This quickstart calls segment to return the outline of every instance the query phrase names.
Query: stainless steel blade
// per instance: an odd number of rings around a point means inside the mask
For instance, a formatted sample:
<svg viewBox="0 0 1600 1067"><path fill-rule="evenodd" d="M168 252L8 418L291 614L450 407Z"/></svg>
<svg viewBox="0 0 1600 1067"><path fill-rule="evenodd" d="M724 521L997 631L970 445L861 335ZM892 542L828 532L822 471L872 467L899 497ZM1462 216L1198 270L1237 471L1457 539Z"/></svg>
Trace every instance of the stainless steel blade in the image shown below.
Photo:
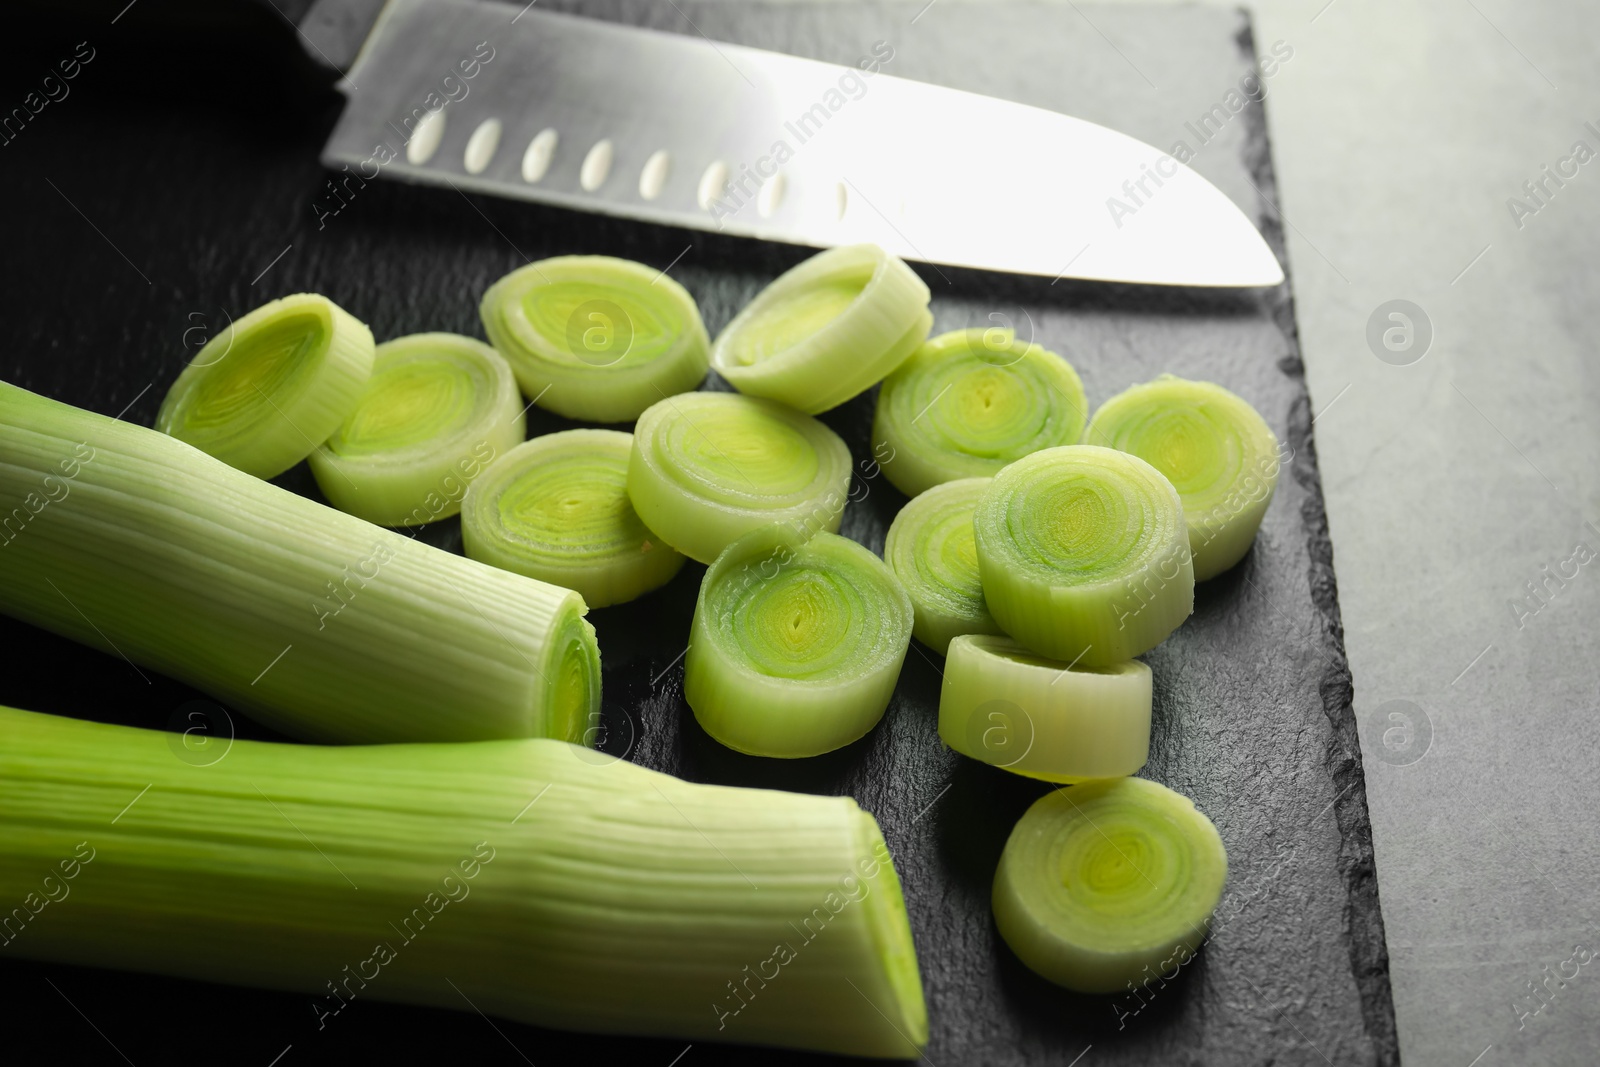
<svg viewBox="0 0 1600 1067"><path fill-rule="evenodd" d="M871 240L908 259L1047 276L1172 285L1268 287L1284 280L1273 253L1245 215L1213 185L1155 148L1104 127L1041 109L877 73L873 54L855 69L698 38L476 0L390 0L344 82L350 101L323 153L329 167L614 215L818 247Z"/></svg>

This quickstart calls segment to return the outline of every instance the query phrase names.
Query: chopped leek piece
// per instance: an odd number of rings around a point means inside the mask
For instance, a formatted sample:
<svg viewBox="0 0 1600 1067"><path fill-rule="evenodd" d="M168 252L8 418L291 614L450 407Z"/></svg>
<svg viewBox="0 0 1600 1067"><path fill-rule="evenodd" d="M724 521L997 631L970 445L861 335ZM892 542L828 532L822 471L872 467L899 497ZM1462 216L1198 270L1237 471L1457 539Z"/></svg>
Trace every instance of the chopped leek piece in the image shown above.
<svg viewBox="0 0 1600 1067"><path fill-rule="evenodd" d="M941 484L914 498L896 515L886 537L884 557L910 596L915 609L914 636L942 655L954 637L965 634L1001 634L985 603L978 568L972 516L978 500L991 479L974 477Z"/></svg>
<svg viewBox="0 0 1600 1067"><path fill-rule="evenodd" d="M1097 446L1074 445L1047 449L1014 462L995 477L978 504L974 520L979 568L987 606L1003 630L1036 653L1074 665L1106 666L1128 660L1156 646L1192 613L1194 580L1180 500L1170 482L1141 458Z"/></svg>
<svg viewBox="0 0 1600 1067"><path fill-rule="evenodd" d="M752 532L729 546L707 571L699 593L686 658L684 696L701 725L720 743L747 754L787 758L811 756L837 749L865 735L886 711L909 643L913 621L912 602L886 565L869 550L841 536L820 532L809 540L788 525L775 525Z"/></svg>
<svg viewBox="0 0 1600 1067"><path fill-rule="evenodd" d="M727 393L697 392L663 399L643 413L636 424L627 480L628 494L640 518L669 544L692 559L707 564L738 537L773 522L791 523L805 534L837 531L846 502L851 470L849 449L837 434L817 420L771 401Z"/></svg>
<svg viewBox="0 0 1600 1067"><path fill-rule="evenodd" d="M949 646L939 705L939 734L946 744L956 752L1022 775L1062 783L1131 775L1146 763L1149 752L1152 706L1152 672L1143 662L1129 661L1106 667L1073 666L1036 656L1006 637L958 636Z"/></svg>
<svg viewBox="0 0 1600 1067"><path fill-rule="evenodd" d="M664 273L635 262L603 256L564 256L531 263L501 278L484 293L479 312L491 343L508 359L524 392L540 407L569 418L611 423L630 421L661 398L694 389L706 375L710 344L695 301L685 289Z"/></svg>
<svg viewBox="0 0 1600 1067"><path fill-rule="evenodd" d="M926 1014L910 927L894 866L876 822L849 798L693 784L628 763L577 758L575 747L546 739L330 748L238 740L219 761L201 768L172 757L172 734L0 708L0 897L17 907L0 926L0 944L13 956L257 986L307 994L318 1025L332 1028L350 1001L371 999L480 1012L561 1029L772 1045L860 1056L914 1059L927 1039ZM45 908L64 889L72 902Z"/></svg>
<svg viewBox="0 0 1600 1067"><path fill-rule="evenodd" d="M310 458L310 467L323 493L337 508L382 526L415 526L457 514L469 483L497 457L521 442L527 436L522 401L509 365L493 348L471 338L447 333L430 333L398 338L377 346L372 372L356 408L333 435Z"/></svg>
<svg viewBox="0 0 1600 1067"><path fill-rule="evenodd" d="M494 463L470 488L462 512L463 548L470 558L578 591L592 608L629 601L668 582L681 568L685 558L644 526L627 498L626 480L633 435L612 430L578 429L541 436L516 447Z"/></svg>
<svg viewBox="0 0 1600 1067"><path fill-rule="evenodd" d="M1227 872L1226 851L1215 827L1187 798L1159 784L1139 778L1120 778L1052 790L1029 808L1008 838L994 881L992 906L1000 934L1025 965L1048 980L1086 994L1117 992L1152 975L1169 974L1194 956L1206 938L1210 918L1220 899Z"/></svg>
<svg viewBox="0 0 1600 1067"><path fill-rule="evenodd" d="M578 740L601 704L598 650L579 594L477 563L386 530L242 473L169 436L71 407L0 382L0 612L185 681L289 736L332 742L443 741L539 736Z"/></svg>
<svg viewBox="0 0 1600 1067"><path fill-rule="evenodd" d="M880 391L872 431L874 455L884 456L882 469L894 485L913 497L942 482L971 477L992 476L1013 460L1045 448L1077 443L1088 414L1084 391L1075 369L1063 358L1035 344L1017 340L1012 330L995 327L958 330L930 339L900 369L886 379Z"/></svg>
<svg viewBox="0 0 1600 1067"><path fill-rule="evenodd" d="M374 363L374 344L370 329L323 296L299 293L267 303L235 321L205 345L172 385L157 416L156 428L244 472L263 478L275 477L307 457L336 430L355 407Z"/></svg>
<svg viewBox="0 0 1600 1067"><path fill-rule="evenodd" d="M1144 458L1172 482L1183 502L1196 580L1205 580L1232 568L1249 551L1275 488L1280 466L1278 440L1252 405L1219 385L1163 375L1156 380L1130 388L1105 402L1093 416L1084 438L1085 442L1117 449Z"/></svg>
<svg viewBox="0 0 1600 1067"><path fill-rule="evenodd" d="M810 258L778 277L735 317L717 338L710 357L716 370L742 393L773 399L810 414L827 411L873 386L906 360L924 340L932 323L929 288L904 262L873 244L832 248Z"/></svg>

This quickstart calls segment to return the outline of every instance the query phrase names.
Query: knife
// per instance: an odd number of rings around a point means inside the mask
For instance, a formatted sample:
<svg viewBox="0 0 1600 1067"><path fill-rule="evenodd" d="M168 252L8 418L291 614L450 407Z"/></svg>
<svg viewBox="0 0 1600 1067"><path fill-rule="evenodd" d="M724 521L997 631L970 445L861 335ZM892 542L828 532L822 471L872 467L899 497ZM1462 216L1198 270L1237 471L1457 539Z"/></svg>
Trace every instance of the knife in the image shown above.
<svg viewBox="0 0 1600 1067"><path fill-rule="evenodd" d="M1059 113L890 75L894 48L887 41L864 44L856 66L836 65L712 40L483 0L387 0L361 39L372 0L317 0L299 28L308 53L339 71L347 104L322 153L331 175L324 210L337 211L341 188L382 177L677 226L815 247L872 241L912 261L1034 275L1162 285L1242 287L1278 285L1285 278L1275 256L1243 211L1213 185L1165 153L1121 133Z"/></svg>

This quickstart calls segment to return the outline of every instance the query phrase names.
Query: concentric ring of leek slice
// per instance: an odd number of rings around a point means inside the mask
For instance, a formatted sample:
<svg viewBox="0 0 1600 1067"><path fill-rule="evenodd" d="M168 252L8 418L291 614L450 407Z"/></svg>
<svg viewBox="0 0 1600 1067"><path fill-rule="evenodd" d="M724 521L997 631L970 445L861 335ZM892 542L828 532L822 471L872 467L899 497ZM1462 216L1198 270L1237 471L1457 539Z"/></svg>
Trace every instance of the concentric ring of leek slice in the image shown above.
<svg viewBox="0 0 1600 1067"><path fill-rule="evenodd" d="M1227 855L1217 830L1189 799L1157 783L1137 778L1121 778L1055 789L1033 804L1018 822L1004 848L993 886L992 907L1000 934L1025 965L1053 983L1085 993L1118 992L1152 974L1169 974L1192 958L1204 942L1227 875Z"/></svg>
<svg viewBox="0 0 1600 1067"><path fill-rule="evenodd" d="M913 497L940 483L962 478L991 476L1012 461L1045 448L1077 443L1088 415L1082 383L1072 366L1063 358L1035 344L1017 340L1012 330L995 327L958 330L929 339L907 362L885 380L879 394L872 433L874 451L891 483Z"/></svg>
<svg viewBox="0 0 1600 1067"><path fill-rule="evenodd" d="M840 536L822 532L807 540L785 523L756 530L730 545L708 569L699 594L686 658L684 696L704 730L721 743L746 754L786 758L813 756L836 749L863 737L887 709L910 640L913 617L912 603L885 563L868 550Z"/></svg>
<svg viewBox="0 0 1600 1067"><path fill-rule="evenodd" d="M479 309L489 340L509 361L523 390L539 407L570 418L610 423L630 421L662 397L693 390L706 375L709 343L696 303L686 290L665 273L632 261L600 256L565 256L533 262L499 279L484 295Z"/></svg>
<svg viewBox="0 0 1600 1067"><path fill-rule="evenodd" d="M512 372L498 352L477 340L445 332L401 337L378 346L371 375L354 410L309 460L322 493L339 509L382 526L416 526L457 514L470 483L494 461L523 440L526 430L522 404Z"/></svg>
<svg viewBox="0 0 1600 1067"><path fill-rule="evenodd" d="M991 479L973 478L941 484L909 501L896 516L887 534L883 556L909 594L915 609L914 637L942 655L954 637L965 634L998 634L1002 632L985 605L978 569L972 518L977 501Z"/></svg>
<svg viewBox="0 0 1600 1067"><path fill-rule="evenodd" d="M1036 656L1005 636L969 635L954 638L947 654L939 706L939 732L946 745L965 756L1023 775L1059 783L1127 776L1143 767L1149 755L1152 705L1151 668L1135 660L1104 667L1073 666Z"/></svg>
<svg viewBox="0 0 1600 1067"><path fill-rule="evenodd" d="M646 528L627 499L626 480L633 435L613 430L579 429L540 436L517 446L495 461L469 488L462 509L463 549L469 558L577 591L591 608L630 601L666 583L680 570L685 558Z"/></svg>
<svg viewBox="0 0 1600 1067"><path fill-rule="evenodd" d="M1146 460L1172 482L1183 502L1196 580L1204 580L1230 569L1249 551L1275 489L1280 465L1278 440L1252 405L1219 385L1163 375L1156 380L1130 388L1106 401L1094 415L1084 436L1086 442L1125 451Z"/></svg>
<svg viewBox="0 0 1600 1067"><path fill-rule="evenodd" d="M840 437L816 419L770 401L729 393L696 392L663 399L644 412L636 424L626 486L635 510L647 527L689 558L708 563L740 536L774 522L791 523L802 536L839 529L851 472L849 450Z"/></svg>
<svg viewBox="0 0 1600 1067"><path fill-rule="evenodd" d="M1001 470L981 497L973 519L980 574L988 608L1004 631L1037 654L1072 665L1105 666L1128 660L1156 646L1192 612L1194 582L1182 509L1176 490L1158 471L1136 456L1097 446L1075 445L1041 450Z"/></svg>
<svg viewBox="0 0 1600 1067"><path fill-rule="evenodd" d="M198 352L168 391L154 427L244 472L263 478L275 477L308 456L338 427L355 407L373 366L374 344L370 329L323 296L298 293L263 305L231 323Z"/></svg>
<svg viewBox="0 0 1600 1067"><path fill-rule="evenodd" d="M716 371L742 393L773 399L812 415L828 410L868 389L902 364L923 342L932 323L927 285L902 261L874 244L833 248L811 257L774 280L717 337L711 358Z"/></svg>

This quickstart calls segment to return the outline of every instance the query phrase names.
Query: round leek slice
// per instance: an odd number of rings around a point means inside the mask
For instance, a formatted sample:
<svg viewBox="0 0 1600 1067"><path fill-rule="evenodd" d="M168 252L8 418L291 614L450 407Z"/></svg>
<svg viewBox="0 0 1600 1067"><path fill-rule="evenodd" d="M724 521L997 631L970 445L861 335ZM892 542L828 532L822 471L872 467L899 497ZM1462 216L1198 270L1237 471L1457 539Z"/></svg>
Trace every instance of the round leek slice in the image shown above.
<svg viewBox="0 0 1600 1067"><path fill-rule="evenodd" d="M978 500L991 479L973 478L944 483L918 496L902 508L889 528L883 556L912 599L915 611L914 637L943 655L953 638L965 634L998 634L1002 632L986 607L978 569L972 517Z"/></svg>
<svg viewBox="0 0 1600 1067"><path fill-rule="evenodd" d="M498 352L477 340L445 332L398 337L377 347L371 375L356 406L338 429L308 459L322 493L342 511L383 526L415 526L457 514L469 484L493 461L522 441L526 433L523 405L512 372Z"/></svg>
<svg viewBox="0 0 1600 1067"><path fill-rule="evenodd" d="M941 483L961 478L991 476L1012 461L1045 448L1077 443L1088 415L1082 383L1072 366L1063 358L1035 344L1018 341L1012 330L995 327L958 330L930 339L900 369L886 379L880 391L872 431L873 446L891 483L911 497Z"/></svg>
<svg viewBox="0 0 1600 1067"><path fill-rule="evenodd" d="M939 704L939 732L946 745L958 753L1018 774L1063 783L1131 775L1145 765L1149 753L1152 707L1152 671L1142 662L1129 661L1105 667L1073 666L1035 656L1006 637L967 635L950 642Z"/></svg>
<svg viewBox="0 0 1600 1067"><path fill-rule="evenodd" d="M499 279L484 295L479 310L490 342L508 359L524 392L540 407L570 418L601 422L628 422L662 397L694 389L707 373L709 340L691 294L666 274L635 262L603 256L565 256L533 262Z"/></svg>
<svg viewBox="0 0 1600 1067"><path fill-rule="evenodd" d="M157 416L155 428L247 473L263 478L275 477L307 457L336 430L355 407L372 369L375 345L369 328L326 298L315 294L296 294L273 301L234 321L200 350L171 387Z"/></svg>
<svg viewBox="0 0 1600 1067"><path fill-rule="evenodd" d="M637 516L625 493L632 434L610 430L578 429L541 436L517 446L498 459L469 488L462 509L463 549L469 558L577 591L592 608L629 601L668 582L680 569L685 558L653 534Z"/></svg>
<svg viewBox="0 0 1600 1067"><path fill-rule="evenodd" d="M684 695L701 726L720 743L747 754L787 758L811 756L837 749L864 736L882 717L897 681L913 628L913 604L885 564L869 550L840 536L822 532L807 540L789 525L774 525L752 532L729 546L707 571L699 592L686 659Z"/></svg>
<svg viewBox="0 0 1600 1067"><path fill-rule="evenodd" d="M924 341L932 324L929 288L904 262L873 244L833 248L811 257L777 278L734 318L717 338L710 357L716 370L742 393L773 399L810 414L826 411L865 391L901 365Z"/></svg>
<svg viewBox="0 0 1600 1067"><path fill-rule="evenodd" d="M1132 387L1106 401L1091 419L1084 441L1128 452L1147 461L1171 481L1182 499L1196 580L1205 580L1232 568L1249 550L1275 489L1280 465L1278 441L1266 422L1249 403L1219 385L1163 375L1154 381Z"/></svg>
<svg viewBox="0 0 1600 1067"><path fill-rule="evenodd" d="M993 886L992 907L1000 934L1024 964L1043 977L1069 989L1089 993L1117 992L1151 975L1168 974L1191 959L1204 942L1226 878L1227 854L1216 828L1189 799L1157 783L1137 778L1121 778L1053 790L1033 804L1018 822L1004 848Z"/></svg>
<svg viewBox="0 0 1600 1067"><path fill-rule="evenodd" d="M708 564L741 535L774 522L793 524L803 535L839 529L851 473L849 449L840 437L817 420L773 402L729 393L696 392L663 399L641 414L635 429L627 482L628 494L639 517L669 544L692 559Z"/></svg>
<svg viewBox="0 0 1600 1067"><path fill-rule="evenodd" d="M1097 446L1073 445L1043 450L1015 462L997 474L980 499L973 519L980 574L988 608L1003 630L1038 654L1074 665L1105 666L1131 659L1158 644L1192 612L1194 580L1182 510L1176 490L1156 469L1133 455Z"/></svg>

